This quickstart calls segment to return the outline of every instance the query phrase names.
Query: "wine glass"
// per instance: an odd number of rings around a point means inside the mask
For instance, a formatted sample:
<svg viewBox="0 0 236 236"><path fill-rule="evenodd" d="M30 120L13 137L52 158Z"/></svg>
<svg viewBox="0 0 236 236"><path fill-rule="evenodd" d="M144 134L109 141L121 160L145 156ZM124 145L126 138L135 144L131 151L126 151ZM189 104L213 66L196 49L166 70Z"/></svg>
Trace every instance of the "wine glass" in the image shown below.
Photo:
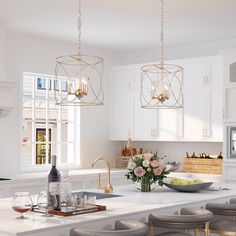
<svg viewBox="0 0 236 236"><path fill-rule="evenodd" d="M43 216L53 216L48 212L56 208L57 206L57 200L56 195L50 195L52 194L48 195L49 194L45 191L41 191L39 194L37 201L37 205L39 209L45 211L45 215Z"/></svg>
<svg viewBox="0 0 236 236"><path fill-rule="evenodd" d="M25 218L24 213L31 210L33 206L33 203L30 195L29 192L16 192L13 197L12 202L12 209L20 213L21 213L20 219L21 217L21 219Z"/></svg>

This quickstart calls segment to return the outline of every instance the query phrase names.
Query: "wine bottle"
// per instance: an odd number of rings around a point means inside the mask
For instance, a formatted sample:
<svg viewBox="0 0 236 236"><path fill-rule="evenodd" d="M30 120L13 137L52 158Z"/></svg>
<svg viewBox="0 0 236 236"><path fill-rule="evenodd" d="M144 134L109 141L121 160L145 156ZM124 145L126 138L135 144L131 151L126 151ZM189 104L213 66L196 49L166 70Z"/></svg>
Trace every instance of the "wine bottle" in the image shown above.
<svg viewBox="0 0 236 236"><path fill-rule="evenodd" d="M56 165L56 155L52 155L52 166L50 171L48 175L48 205L51 206L55 206L55 203L53 202L55 198L55 196L53 199L52 195L55 195L57 200L57 203L55 208L56 210L60 210L60 191L61 179L61 175L59 171L57 170Z"/></svg>

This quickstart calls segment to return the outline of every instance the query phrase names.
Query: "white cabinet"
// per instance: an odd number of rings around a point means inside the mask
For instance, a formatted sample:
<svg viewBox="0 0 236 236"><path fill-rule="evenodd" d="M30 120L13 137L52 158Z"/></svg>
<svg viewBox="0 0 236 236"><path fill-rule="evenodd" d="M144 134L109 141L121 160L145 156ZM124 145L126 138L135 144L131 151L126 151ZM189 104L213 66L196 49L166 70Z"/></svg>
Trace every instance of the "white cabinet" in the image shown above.
<svg viewBox="0 0 236 236"><path fill-rule="evenodd" d="M223 121L222 117L223 107L223 89L215 87L213 88L206 88L201 89L192 89L185 90L184 97L184 139L191 141L208 141L223 142Z"/></svg>
<svg viewBox="0 0 236 236"><path fill-rule="evenodd" d="M161 109L159 110L158 111L158 140L163 141L179 141L183 139L183 109Z"/></svg>
<svg viewBox="0 0 236 236"><path fill-rule="evenodd" d="M231 53L233 54L228 54L224 56L224 76L225 80L224 93L224 121L227 122L236 122L236 108L235 104L236 98L236 53Z"/></svg>
<svg viewBox="0 0 236 236"><path fill-rule="evenodd" d="M157 117L158 111L154 109L145 109L141 108L140 100L138 95L136 93L135 99L134 120L135 118L134 134L134 138L135 140L146 141L153 141L157 139L158 131L158 122Z"/></svg>
<svg viewBox="0 0 236 236"><path fill-rule="evenodd" d="M204 91L197 89L199 90L195 90L191 91L191 90L186 91L185 89L184 98L184 138L188 140L202 140L206 134L206 128L205 124L206 120L206 109L205 105L206 99L206 93Z"/></svg>
<svg viewBox="0 0 236 236"><path fill-rule="evenodd" d="M223 123L222 119L223 111L223 69L222 58L219 56L210 56L212 57L195 58L172 61L168 63L183 65L184 69L184 109L141 109L140 96L141 65L120 66L112 69L110 82L111 100L111 107L110 140L127 140L130 136L132 140L149 141L203 141L222 142L223 138ZM146 88L146 92L151 92Z"/></svg>
<svg viewBox="0 0 236 236"><path fill-rule="evenodd" d="M110 107L110 128L109 130L110 140L126 140L129 138L133 139L134 135L134 96L133 92L134 86L134 73L132 70L122 69L117 69L111 72L110 85L110 98L111 102Z"/></svg>

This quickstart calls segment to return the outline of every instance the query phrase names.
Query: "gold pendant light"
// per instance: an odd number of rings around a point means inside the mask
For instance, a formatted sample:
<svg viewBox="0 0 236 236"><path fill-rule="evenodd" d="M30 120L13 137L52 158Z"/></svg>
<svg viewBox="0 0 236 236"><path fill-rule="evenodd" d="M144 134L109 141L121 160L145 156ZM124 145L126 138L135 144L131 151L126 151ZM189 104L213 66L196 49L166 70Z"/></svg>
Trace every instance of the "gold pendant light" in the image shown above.
<svg viewBox="0 0 236 236"><path fill-rule="evenodd" d="M141 105L142 108L153 109L172 109L183 108L183 69L180 65L166 64L164 62L164 0L161 0L161 49L160 64L152 64L146 65L141 68L141 91L140 95Z"/></svg>
<svg viewBox="0 0 236 236"><path fill-rule="evenodd" d="M55 77L55 97L57 105L66 106L92 106L103 105L104 96L103 91L102 85L103 73L103 58L97 56L87 55L81 54L81 0L78 0L78 53L70 55L62 56L56 58Z"/></svg>

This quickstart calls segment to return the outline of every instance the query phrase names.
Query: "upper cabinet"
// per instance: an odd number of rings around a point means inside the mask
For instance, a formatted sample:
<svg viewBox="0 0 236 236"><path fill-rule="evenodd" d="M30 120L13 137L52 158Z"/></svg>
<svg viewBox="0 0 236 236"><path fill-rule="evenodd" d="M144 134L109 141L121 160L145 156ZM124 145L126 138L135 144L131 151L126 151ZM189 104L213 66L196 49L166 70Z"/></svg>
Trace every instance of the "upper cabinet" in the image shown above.
<svg viewBox="0 0 236 236"><path fill-rule="evenodd" d="M110 91L110 124L109 135L111 140L127 140L129 137L133 139L134 137L134 111L133 113L134 107L134 72L126 68L121 68L113 69L110 73L110 79L109 83Z"/></svg>
<svg viewBox="0 0 236 236"><path fill-rule="evenodd" d="M227 122L236 122L236 108L235 104L236 98L236 51L235 53L225 54L224 57L224 77L225 81L224 92L224 121Z"/></svg>
<svg viewBox="0 0 236 236"><path fill-rule="evenodd" d="M112 68L110 81L111 95L111 108L110 139L115 140L126 140L130 136L133 140L148 141L209 141L222 142L223 138L223 121L222 117L223 113L223 65L221 56L210 56L212 57L194 58L171 61L167 63L181 65L184 69L184 109L145 109L141 108L140 97L140 91L141 69L142 65L121 66Z"/></svg>

